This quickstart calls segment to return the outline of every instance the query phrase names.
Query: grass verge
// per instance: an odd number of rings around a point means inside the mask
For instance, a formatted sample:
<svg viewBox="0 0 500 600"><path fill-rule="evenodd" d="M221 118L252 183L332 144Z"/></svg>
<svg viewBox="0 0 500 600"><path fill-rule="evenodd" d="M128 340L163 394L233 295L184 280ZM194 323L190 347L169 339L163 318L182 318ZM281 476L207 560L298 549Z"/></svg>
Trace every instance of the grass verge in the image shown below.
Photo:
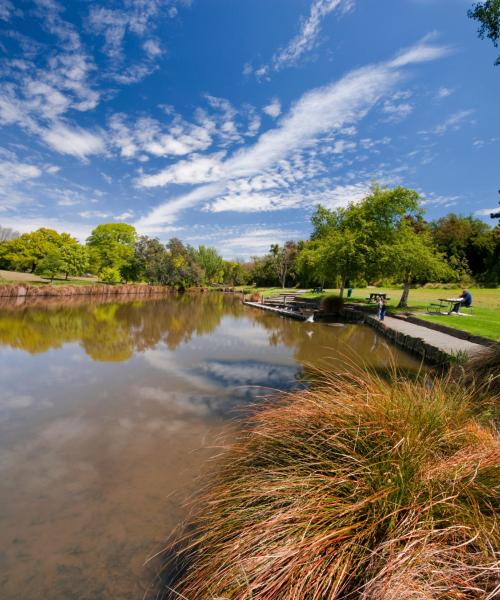
<svg viewBox="0 0 500 600"><path fill-rule="evenodd" d="M197 502L186 537L176 543L177 559L185 559L187 567L173 597L192 599L271 600L355 598L364 600L463 599L493 599L500 574L494 557L499 545L497 519L500 445L490 420L483 421L492 399L491 386L481 387L474 381L458 384L447 378L423 378L417 382L404 379L384 380L369 372L322 375L317 387L286 396L254 415L220 463L206 492ZM490 368L494 378L499 376L498 359Z"/></svg>

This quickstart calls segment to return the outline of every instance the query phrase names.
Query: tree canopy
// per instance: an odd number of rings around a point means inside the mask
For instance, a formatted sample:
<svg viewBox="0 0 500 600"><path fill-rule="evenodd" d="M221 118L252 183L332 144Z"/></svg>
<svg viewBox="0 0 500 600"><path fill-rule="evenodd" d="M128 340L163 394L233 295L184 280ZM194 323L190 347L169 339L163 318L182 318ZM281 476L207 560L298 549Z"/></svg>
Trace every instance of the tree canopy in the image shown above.
<svg viewBox="0 0 500 600"><path fill-rule="evenodd" d="M500 0L486 0L488 1L474 3L473 7L468 11L468 15L470 18L478 21L480 25L478 31L478 35L482 40L486 37L490 39L495 47L498 47L498 43L500 36ZM500 56L498 56L495 62L495 65L500 65Z"/></svg>

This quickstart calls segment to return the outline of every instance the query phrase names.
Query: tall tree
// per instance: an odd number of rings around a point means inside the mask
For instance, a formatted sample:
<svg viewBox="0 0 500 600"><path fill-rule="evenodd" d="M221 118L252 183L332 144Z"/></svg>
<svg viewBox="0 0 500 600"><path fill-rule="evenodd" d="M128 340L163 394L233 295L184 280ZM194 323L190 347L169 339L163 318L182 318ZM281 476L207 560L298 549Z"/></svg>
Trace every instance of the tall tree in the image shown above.
<svg viewBox="0 0 500 600"><path fill-rule="evenodd" d="M452 277L454 273L446 261L446 257L438 252L428 231L416 231L410 222L400 228L397 234L397 238L388 246L381 248L381 254L386 274L390 274L403 283L403 291L397 307L407 307L409 294L412 284L445 279Z"/></svg>
<svg viewBox="0 0 500 600"><path fill-rule="evenodd" d="M474 3L473 7L468 12L469 18L477 20L480 24L478 31L478 35L482 40L486 37L490 39L495 47L498 47L498 43L500 36L500 0L486 0L488 1ZM500 56L495 60L495 65L500 65Z"/></svg>
<svg viewBox="0 0 500 600"><path fill-rule="evenodd" d="M224 262L222 258L218 253L215 248L207 247L201 244L198 248L196 255L197 260L204 272L205 283L210 284L220 283L223 281L224 273Z"/></svg>
<svg viewBox="0 0 500 600"><path fill-rule="evenodd" d="M99 274L106 268L114 269L119 271L133 256L137 234L135 228L131 225L124 223L111 223L98 225L87 239L87 246L89 250L90 259L93 270Z"/></svg>
<svg viewBox="0 0 500 600"><path fill-rule="evenodd" d="M273 258L273 260L279 281L282 288L285 288L287 278L292 268L297 255L297 244L293 241L287 241L282 247L278 244L271 245L270 253Z"/></svg>

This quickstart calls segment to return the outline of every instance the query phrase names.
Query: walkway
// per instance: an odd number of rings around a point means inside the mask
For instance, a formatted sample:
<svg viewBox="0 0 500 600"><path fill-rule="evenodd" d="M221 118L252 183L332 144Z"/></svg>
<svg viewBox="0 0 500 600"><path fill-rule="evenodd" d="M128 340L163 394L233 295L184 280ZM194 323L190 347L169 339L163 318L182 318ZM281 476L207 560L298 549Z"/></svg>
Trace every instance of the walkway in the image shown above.
<svg viewBox="0 0 500 600"><path fill-rule="evenodd" d="M465 353L470 356L484 349L482 345L458 338L442 332L433 330L422 326L407 322L397 318L386 316L382 323L375 316L366 316L366 323L381 331L382 329L391 330L402 336L406 336L422 341L425 346L431 347L447 355L456 355L460 353ZM387 337L393 337L391 334ZM384 333L389 333L389 330Z"/></svg>

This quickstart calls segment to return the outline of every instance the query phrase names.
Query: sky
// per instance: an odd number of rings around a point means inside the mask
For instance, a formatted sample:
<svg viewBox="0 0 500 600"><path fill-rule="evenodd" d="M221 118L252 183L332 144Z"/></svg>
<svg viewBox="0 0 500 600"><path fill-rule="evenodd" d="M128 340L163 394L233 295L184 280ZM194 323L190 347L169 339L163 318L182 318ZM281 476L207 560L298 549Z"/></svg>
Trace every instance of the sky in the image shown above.
<svg viewBox="0 0 500 600"><path fill-rule="evenodd" d="M491 223L489 212L498 208L500 181L500 67L493 67L498 52L489 41L477 39L477 24L466 17L472 2L467 0L0 0L0 225L24 232L44 226L71 233L83 241L97 223L130 222L140 232L166 241L175 236L188 243L214 246L227 258L243 258L267 252L271 243L308 238L311 214L319 203L332 209L364 198L374 181L387 186L404 185L420 191L428 220L453 212L477 216Z"/></svg>

